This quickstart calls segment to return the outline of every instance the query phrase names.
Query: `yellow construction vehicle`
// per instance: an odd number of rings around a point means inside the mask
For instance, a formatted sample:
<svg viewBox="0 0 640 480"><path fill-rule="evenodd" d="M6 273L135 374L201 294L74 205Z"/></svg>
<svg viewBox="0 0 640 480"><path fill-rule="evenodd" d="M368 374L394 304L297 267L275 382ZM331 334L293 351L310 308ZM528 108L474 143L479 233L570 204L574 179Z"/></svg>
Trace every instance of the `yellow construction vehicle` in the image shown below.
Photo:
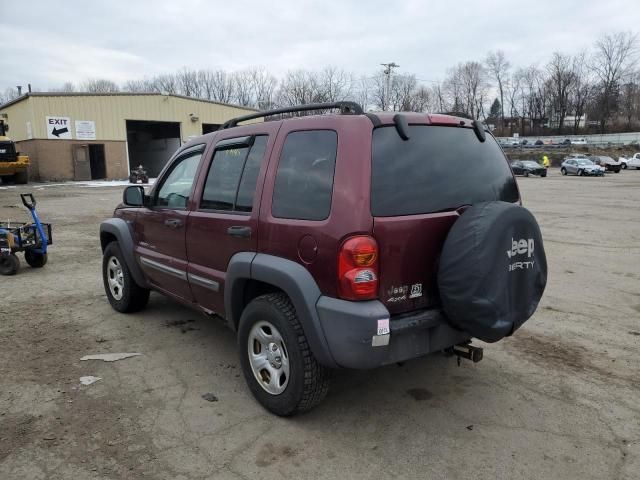
<svg viewBox="0 0 640 480"><path fill-rule="evenodd" d="M6 136L8 126L3 119L0 119L0 176L4 182L8 181L12 181L18 184L28 184L28 169L30 162L28 155L23 155L16 151L16 145L10 138Z"/></svg>

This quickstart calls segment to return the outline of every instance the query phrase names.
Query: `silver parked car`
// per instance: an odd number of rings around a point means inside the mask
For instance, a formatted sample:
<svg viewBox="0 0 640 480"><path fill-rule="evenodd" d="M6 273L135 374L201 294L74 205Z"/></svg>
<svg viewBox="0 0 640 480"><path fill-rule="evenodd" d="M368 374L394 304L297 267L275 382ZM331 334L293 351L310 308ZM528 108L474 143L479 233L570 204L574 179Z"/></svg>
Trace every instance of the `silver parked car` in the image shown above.
<svg viewBox="0 0 640 480"><path fill-rule="evenodd" d="M572 155L565 159L561 165L561 171L562 175L573 174L581 176L585 175L588 176L603 176L605 169L600 166L595 164L585 156L580 157Z"/></svg>

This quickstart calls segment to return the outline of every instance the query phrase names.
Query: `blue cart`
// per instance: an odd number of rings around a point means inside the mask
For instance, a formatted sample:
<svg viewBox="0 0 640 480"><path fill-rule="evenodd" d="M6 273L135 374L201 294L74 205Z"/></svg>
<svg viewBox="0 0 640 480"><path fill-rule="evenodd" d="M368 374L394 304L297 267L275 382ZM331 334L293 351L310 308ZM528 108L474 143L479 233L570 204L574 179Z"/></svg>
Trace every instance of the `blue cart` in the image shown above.
<svg viewBox="0 0 640 480"><path fill-rule="evenodd" d="M0 222L0 275L15 275L19 269L20 263L16 253L23 252L27 263L34 268L42 268L47 262L47 247L52 244L52 231L51 224L41 222L36 210L36 201L32 194L21 194L22 203L30 211L33 221L32 223L7 222Z"/></svg>

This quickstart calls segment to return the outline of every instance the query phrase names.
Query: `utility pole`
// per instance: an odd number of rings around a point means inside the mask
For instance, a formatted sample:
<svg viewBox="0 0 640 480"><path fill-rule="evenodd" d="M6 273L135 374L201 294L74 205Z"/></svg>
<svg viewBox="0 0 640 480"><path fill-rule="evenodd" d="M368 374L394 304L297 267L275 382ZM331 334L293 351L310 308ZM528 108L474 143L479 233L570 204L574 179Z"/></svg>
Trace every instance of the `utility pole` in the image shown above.
<svg viewBox="0 0 640 480"><path fill-rule="evenodd" d="M385 103L385 110L387 110L389 105L390 92L391 80L391 76L394 68L398 68L401 67L394 62L388 63L382 63L381 65L385 68L383 72L387 77L386 80Z"/></svg>

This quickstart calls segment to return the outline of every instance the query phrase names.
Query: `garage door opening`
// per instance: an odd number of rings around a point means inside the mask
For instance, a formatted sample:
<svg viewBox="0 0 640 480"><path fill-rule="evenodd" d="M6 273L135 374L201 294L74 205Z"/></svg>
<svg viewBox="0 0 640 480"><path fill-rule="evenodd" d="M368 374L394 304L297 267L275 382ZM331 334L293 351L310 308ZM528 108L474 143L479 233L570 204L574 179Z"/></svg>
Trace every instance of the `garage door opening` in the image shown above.
<svg viewBox="0 0 640 480"><path fill-rule="evenodd" d="M174 122L140 121L128 120L126 122L129 163L131 170L141 165L146 169L149 177L157 177L160 172L171 156L180 146L180 123Z"/></svg>
<svg viewBox="0 0 640 480"><path fill-rule="evenodd" d="M217 131L221 124L217 124L203 123L202 126L202 135Z"/></svg>

